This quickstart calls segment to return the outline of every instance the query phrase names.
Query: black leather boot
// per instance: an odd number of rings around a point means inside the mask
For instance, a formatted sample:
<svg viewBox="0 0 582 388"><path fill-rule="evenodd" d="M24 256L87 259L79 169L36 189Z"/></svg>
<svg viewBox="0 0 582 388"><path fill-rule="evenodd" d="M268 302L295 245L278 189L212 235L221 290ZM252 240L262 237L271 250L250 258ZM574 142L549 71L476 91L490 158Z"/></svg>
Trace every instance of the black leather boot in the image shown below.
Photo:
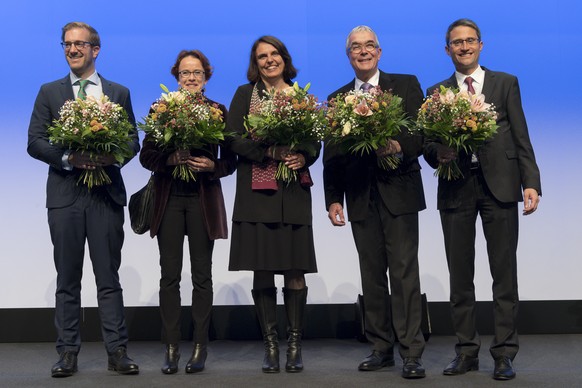
<svg viewBox="0 0 582 388"><path fill-rule="evenodd" d="M285 370L292 373L301 372L303 368L301 349L301 344L303 329L303 319L307 296L307 287L298 290L286 288L283 289L283 293L288 322L287 334L288 336L287 340L288 344L287 355L287 360Z"/></svg>
<svg viewBox="0 0 582 388"><path fill-rule="evenodd" d="M207 344L195 344L192 355L190 359L186 365L185 372L189 374L199 372L203 370L205 366L205 362L207 357Z"/></svg>
<svg viewBox="0 0 582 388"><path fill-rule="evenodd" d="M163 365L161 369L162 373L167 374L175 374L178 370L178 364L180 357L179 348L179 344L166 344L165 360Z"/></svg>
<svg viewBox="0 0 582 388"><path fill-rule="evenodd" d="M263 337L265 348L265 353L262 368L263 373L276 373L280 371L279 358L278 335L277 330L276 307L276 295L277 289L273 287L264 289L252 290L252 293Z"/></svg>

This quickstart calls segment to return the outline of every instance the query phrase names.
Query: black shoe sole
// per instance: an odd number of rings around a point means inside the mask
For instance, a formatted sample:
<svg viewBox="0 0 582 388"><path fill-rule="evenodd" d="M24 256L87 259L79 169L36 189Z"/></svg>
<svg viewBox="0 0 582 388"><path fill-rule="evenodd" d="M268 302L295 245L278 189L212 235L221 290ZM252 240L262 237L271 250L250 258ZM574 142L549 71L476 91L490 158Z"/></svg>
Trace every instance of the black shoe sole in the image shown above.
<svg viewBox="0 0 582 388"><path fill-rule="evenodd" d="M375 371L381 369L385 367L390 367L395 366L395 361L392 360L382 364L373 366L359 366L358 369L360 371Z"/></svg>

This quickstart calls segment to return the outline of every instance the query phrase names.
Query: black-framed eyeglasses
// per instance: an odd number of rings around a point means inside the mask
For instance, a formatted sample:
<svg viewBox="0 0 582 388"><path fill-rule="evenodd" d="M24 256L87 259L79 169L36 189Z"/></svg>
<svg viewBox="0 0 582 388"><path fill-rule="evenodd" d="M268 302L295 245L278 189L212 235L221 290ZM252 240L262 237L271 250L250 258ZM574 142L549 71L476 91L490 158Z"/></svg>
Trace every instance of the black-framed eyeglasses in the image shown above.
<svg viewBox="0 0 582 388"><path fill-rule="evenodd" d="M372 52L373 51L379 47L375 42L368 42L363 45L359 44L355 44L351 45L349 49L351 53L357 54L361 53L364 49L368 52Z"/></svg>
<svg viewBox="0 0 582 388"><path fill-rule="evenodd" d="M85 48L86 47L92 46L94 45L90 42L86 41L74 41L72 42L66 41L60 43L64 50L70 50L73 44L77 50L81 50Z"/></svg>
<svg viewBox="0 0 582 388"><path fill-rule="evenodd" d="M204 78L205 74L205 71L201 70L196 70L192 71L186 70L181 70L183 71L179 71L178 73L181 78L188 78L192 75L194 75L194 77L200 79Z"/></svg>
<svg viewBox="0 0 582 388"><path fill-rule="evenodd" d="M461 47L465 42L469 46L478 44L480 41L480 39L470 37L472 38L462 39L457 39L449 42L449 45L457 48Z"/></svg>

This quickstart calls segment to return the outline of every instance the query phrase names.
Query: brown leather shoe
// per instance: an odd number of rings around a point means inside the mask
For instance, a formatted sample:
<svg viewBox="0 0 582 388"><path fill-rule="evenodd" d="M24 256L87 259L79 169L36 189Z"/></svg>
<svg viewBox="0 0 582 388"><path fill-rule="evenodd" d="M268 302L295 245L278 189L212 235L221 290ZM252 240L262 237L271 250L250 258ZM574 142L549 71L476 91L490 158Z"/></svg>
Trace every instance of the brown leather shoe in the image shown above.
<svg viewBox="0 0 582 388"><path fill-rule="evenodd" d="M512 365L512 361L508 356L504 356L499 358L495 359L495 363L493 377L496 380L510 380L515 378L516 374Z"/></svg>
<svg viewBox="0 0 582 388"><path fill-rule="evenodd" d="M478 357L474 357L463 354L458 354L449 364L443 371L443 375L447 375L451 376L464 374L469 371L475 371L479 370L479 362Z"/></svg>
<svg viewBox="0 0 582 388"><path fill-rule="evenodd" d="M68 377L73 375L77 370L77 352L66 351L60 354L59 361L52 367L51 372L51 377Z"/></svg>

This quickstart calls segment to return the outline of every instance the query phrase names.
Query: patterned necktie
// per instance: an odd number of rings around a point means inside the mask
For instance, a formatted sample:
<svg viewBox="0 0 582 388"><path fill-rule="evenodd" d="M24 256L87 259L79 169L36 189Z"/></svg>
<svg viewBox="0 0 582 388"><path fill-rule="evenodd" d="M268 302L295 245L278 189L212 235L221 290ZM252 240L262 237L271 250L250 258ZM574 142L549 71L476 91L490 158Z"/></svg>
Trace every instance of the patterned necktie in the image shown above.
<svg viewBox="0 0 582 388"><path fill-rule="evenodd" d="M360 91L361 90L365 92L368 92L373 86L372 84L365 82L367 83L363 83L360 87Z"/></svg>
<svg viewBox="0 0 582 388"><path fill-rule="evenodd" d="M85 100L87 96L85 89L86 87L90 82L89 80L78 80L79 88L77 95L77 98L79 98L83 100Z"/></svg>
<svg viewBox="0 0 582 388"><path fill-rule="evenodd" d="M466 77L464 81L467 85L467 89L470 94L474 94L476 93L474 87L473 88L473 83L474 79L473 78L469 76L470 77Z"/></svg>

